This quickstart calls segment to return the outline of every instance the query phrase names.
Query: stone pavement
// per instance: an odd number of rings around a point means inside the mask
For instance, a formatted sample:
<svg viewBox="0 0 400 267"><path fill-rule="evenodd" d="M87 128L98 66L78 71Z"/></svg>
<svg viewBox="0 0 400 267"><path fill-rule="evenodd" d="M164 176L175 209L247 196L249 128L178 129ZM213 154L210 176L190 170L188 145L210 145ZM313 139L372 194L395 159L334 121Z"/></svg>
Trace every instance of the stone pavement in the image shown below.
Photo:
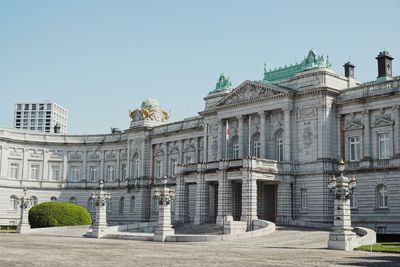
<svg viewBox="0 0 400 267"><path fill-rule="evenodd" d="M327 250L328 232L324 231L301 228L285 228L277 228L275 233L257 238L216 243L161 243L153 242L82 238L83 230L79 230L41 235L0 234L0 266L114 266L244 266L380 266L400 266L400 256L394 254L359 252L347 252Z"/></svg>

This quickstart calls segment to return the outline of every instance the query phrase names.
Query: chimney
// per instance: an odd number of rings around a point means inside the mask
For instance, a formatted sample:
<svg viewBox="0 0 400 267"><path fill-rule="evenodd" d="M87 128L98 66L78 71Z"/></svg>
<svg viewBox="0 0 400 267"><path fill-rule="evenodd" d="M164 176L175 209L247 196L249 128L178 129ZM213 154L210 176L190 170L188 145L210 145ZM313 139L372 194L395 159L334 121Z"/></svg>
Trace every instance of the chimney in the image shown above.
<svg viewBox="0 0 400 267"><path fill-rule="evenodd" d="M384 52L380 52L378 56L376 57L378 64L378 80L387 80L391 78L392 76L392 61L394 58L386 51L382 51Z"/></svg>
<svg viewBox="0 0 400 267"><path fill-rule="evenodd" d="M345 73L345 77L348 78L354 78L354 71L355 67L352 63L351 64L349 60L348 62L343 65Z"/></svg>
<svg viewBox="0 0 400 267"><path fill-rule="evenodd" d="M52 127L54 128L54 132L55 134L59 134L60 132L61 127L60 127L58 123L54 125L56 126Z"/></svg>

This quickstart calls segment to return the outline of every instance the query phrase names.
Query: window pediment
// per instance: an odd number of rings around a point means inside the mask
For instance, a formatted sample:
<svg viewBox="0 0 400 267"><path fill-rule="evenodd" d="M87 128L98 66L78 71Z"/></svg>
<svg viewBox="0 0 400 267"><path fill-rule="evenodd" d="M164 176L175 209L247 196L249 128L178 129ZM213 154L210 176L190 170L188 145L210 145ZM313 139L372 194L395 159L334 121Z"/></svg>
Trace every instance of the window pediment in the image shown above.
<svg viewBox="0 0 400 267"><path fill-rule="evenodd" d="M346 131L357 130L362 130L364 128L364 124L363 126L362 124L358 122L352 121L353 122L349 122L346 126L345 129Z"/></svg>
<svg viewBox="0 0 400 267"><path fill-rule="evenodd" d="M391 126L395 123L394 122L387 118L381 117L382 118L377 118L375 122L370 126L372 127L378 127Z"/></svg>

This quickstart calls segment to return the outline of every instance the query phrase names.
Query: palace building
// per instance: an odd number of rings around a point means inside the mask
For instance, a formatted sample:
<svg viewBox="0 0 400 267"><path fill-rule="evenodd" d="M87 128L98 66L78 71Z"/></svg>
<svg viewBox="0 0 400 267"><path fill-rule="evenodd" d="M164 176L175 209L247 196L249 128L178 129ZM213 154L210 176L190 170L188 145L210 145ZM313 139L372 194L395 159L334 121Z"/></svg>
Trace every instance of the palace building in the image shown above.
<svg viewBox="0 0 400 267"><path fill-rule="evenodd" d="M328 59L311 50L302 62L272 70L265 69L261 80L254 81L246 80L234 89L228 77L221 75L214 89L204 97L205 107L198 115L181 121L169 123L169 115L155 99L146 99L139 108L128 112L131 120L129 129L108 134L90 135L72 135L32 132L15 129L0 128L0 225L17 224L19 217L17 198L25 187L35 198L35 202L56 201L72 202L87 207L92 213L96 210L90 194L97 188L100 179L104 179L106 189L113 195L107 206L109 224L123 224L142 221L153 221L157 219L158 204L154 197L154 191L160 184L160 177L167 176L177 194L172 204L173 221L177 224L224 224L230 221L246 221L250 226L253 219L263 219L281 224L333 223L333 195L328 188L329 178L337 173L337 165L341 157L346 161L345 175L357 177L357 189L351 200L352 224L370 228L382 233L400 233L400 76L392 76L392 57L386 52L381 52L376 58L378 62L378 77L372 82L363 83L355 79L355 66L349 62L344 65L345 76L334 73Z"/></svg>

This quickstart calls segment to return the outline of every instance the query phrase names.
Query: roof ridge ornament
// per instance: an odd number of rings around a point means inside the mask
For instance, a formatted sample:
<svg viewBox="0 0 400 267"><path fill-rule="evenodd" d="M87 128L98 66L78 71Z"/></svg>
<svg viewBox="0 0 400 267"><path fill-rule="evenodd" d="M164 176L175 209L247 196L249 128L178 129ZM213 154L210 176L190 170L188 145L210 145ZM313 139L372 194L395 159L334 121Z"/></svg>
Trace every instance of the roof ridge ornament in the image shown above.
<svg viewBox="0 0 400 267"><path fill-rule="evenodd" d="M264 76L263 81L271 82L275 82L283 79L288 78L296 74L304 71L313 69L321 67L329 68L333 65L329 61L329 56L324 57L323 55L318 55L314 49L310 49L307 56L299 63L296 62L296 64L288 66L276 68L273 70L266 71L266 66L264 63Z"/></svg>

